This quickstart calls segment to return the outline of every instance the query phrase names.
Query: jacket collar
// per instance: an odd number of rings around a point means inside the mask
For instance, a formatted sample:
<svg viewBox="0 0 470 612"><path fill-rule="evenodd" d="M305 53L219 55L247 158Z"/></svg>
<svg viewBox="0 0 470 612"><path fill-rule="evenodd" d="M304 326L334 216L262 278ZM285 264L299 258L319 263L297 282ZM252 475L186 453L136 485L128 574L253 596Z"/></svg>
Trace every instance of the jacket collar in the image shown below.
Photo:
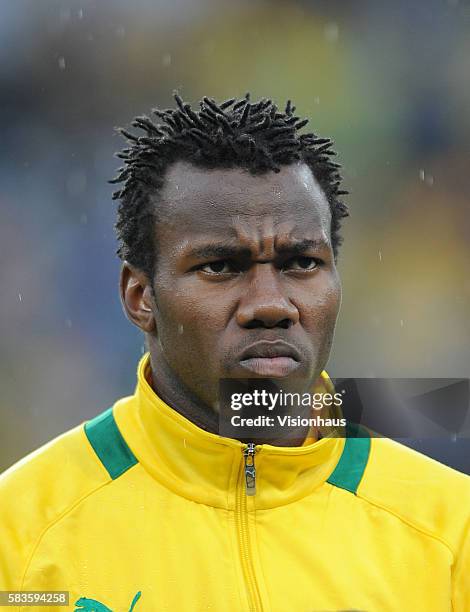
<svg viewBox="0 0 470 612"><path fill-rule="evenodd" d="M210 433L198 427L164 402L154 391L149 383L150 367L150 354L146 353L140 360L137 369L137 382L134 395L121 399L114 405L113 412L118 427L130 448L143 467L161 484L187 499L219 508L232 509L236 507L237 494L244 485L244 461L243 452L248 446L237 440ZM309 494L329 477L339 460L344 446L344 438L326 438L297 447L282 447L265 444L256 446L255 460L257 488L256 495L247 498L249 509L263 509L288 504ZM322 372L314 391L331 391L333 386L326 372Z"/></svg>

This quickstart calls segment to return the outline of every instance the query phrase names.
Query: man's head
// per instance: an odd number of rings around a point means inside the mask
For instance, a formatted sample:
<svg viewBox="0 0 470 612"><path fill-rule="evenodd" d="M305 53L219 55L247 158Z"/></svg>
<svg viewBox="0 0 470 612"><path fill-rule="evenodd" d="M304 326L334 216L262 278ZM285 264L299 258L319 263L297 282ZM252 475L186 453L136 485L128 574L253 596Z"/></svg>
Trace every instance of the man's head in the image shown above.
<svg viewBox="0 0 470 612"><path fill-rule="evenodd" d="M196 113L176 95L177 106L174 110L154 111L161 121L156 125L144 116L136 119L132 124L145 130L146 135L139 138L123 131L131 146L120 154L126 164L114 182L124 181L124 187L114 195L120 200L116 227L120 241L118 254L124 261L121 276L121 295L128 317L146 333L153 363L166 368L195 397L206 404L214 405L220 378L258 376L288 379L295 376L307 385L312 383L322 370L328 357L341 298L340 284L335 265L341 218L347 215L347 207L341 200L339 166L330 161L332 141L309 134L296 133L308 122L299 120L289 102L283 113L268 99L252 104L247 97L240 101L230 100L219 105L205 97Z"/></svg>

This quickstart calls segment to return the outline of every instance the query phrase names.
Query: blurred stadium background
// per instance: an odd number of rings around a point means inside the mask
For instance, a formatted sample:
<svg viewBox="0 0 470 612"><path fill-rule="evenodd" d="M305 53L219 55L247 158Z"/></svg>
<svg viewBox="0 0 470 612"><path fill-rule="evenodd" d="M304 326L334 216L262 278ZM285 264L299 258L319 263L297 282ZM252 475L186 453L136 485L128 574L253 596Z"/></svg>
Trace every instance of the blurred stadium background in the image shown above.
<svg viewBox="0 0 470 612"><path fill-rule="evenodd" d="M251 91L254 97L269 96L281 103L291 97L302 115L311 116L310 127L321 135L332 136L340 153L352 216L346 222L339 264L345 294L328 371L334 377L468 377L470 360L470 147L470 5L456 0L263 1L259 0L134 0L79 0L0 0L0 40L0 243L2 248L1 345L0 470L58 434L107 408L119 397L134 392L136 366L143 349L143 336L124 318L117 291L119 266L113 229L115 208L107 182L119 164L112 154L124 144L113 128L158 105L169 106L174 88L191 103L206 94L221 99ZM427 441L420 448L470 473L470 447L465 441L449 444Z"/></svg>

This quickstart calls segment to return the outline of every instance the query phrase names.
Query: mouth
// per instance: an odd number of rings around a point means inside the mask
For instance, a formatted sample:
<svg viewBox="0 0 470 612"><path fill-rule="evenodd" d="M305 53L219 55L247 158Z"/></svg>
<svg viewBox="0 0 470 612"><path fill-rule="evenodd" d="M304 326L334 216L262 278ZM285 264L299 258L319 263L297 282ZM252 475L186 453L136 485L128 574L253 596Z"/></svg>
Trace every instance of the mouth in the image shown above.
<svg viewBox="0 0 470 612"><path fill-rule="evenodd" d="M249 346L241 355L240 364L244 369L260 376L277 378L287 376L298 368L301 363L301 357L299 351L291 345L282 341L276 341L272 342L264 341L260 341Z"/></svg>

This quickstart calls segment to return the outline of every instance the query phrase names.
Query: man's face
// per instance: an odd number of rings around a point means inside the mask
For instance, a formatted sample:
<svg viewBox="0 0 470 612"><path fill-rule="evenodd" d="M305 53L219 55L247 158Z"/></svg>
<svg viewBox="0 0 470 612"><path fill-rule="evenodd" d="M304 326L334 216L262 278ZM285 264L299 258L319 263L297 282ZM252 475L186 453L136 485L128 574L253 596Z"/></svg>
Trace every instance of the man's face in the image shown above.
<svg viewBox="0 0 470 612"><path fill-rule="evenodd" d="M201 169L179 161L168 169L164 188L159 196L156 236L158 253L154 281L156 300L156 345L159 359L165 359L172 370L186 387L207 405L215 406L220 379L255 377L279 379L288 386L294 379L306 389L317 379L328 358L341 298L341 289L330 240L330 212L328 202L308 167L301 163L283 167L279 173L270 172L255 176L241 169Z"/></svg>

